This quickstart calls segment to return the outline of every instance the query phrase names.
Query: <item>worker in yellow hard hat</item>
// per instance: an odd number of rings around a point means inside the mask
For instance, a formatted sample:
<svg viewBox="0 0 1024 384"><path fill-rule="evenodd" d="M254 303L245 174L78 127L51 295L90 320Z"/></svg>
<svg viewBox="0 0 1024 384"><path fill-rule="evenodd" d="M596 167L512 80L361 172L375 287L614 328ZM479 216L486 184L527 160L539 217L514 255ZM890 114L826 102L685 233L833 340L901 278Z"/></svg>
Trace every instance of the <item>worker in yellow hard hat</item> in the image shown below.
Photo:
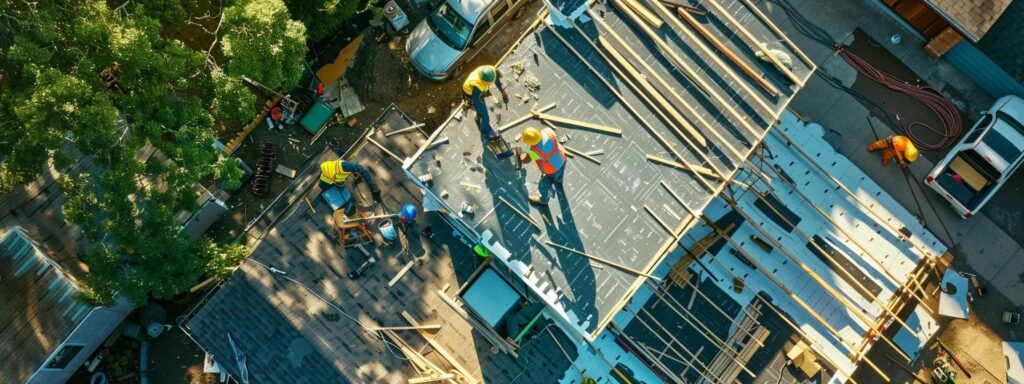
<svg viewBox="0 0 1024 384"><path fill-rule="evenodd" d="M501 93L503 102L507 104L509 98L501 81L501 74L494 66L488 65L484 65L473 70L463 83L463 93L464 97L469 98L472 105L477 114L477 121L480 131L491 139L498 137L498 133L494 131L490 124L488 110L484 98L488 93L492 85L496 85Z"/></svg>
<svg viewBox="0 0 1024 384"><path fill-rule="evenodd" d="M333 186L338 186L344 188L344 184L352 173L358 173L369 188L375 201L381 202L380 189L373 177L367 169L357 163L340 160L323 161L320 165L321 173L319 184L322 191L325 191Z"/></svg>
<svg viewBox="0 0 1024 384"><path fill-rule="evenodd" d="M867 147L868 151L873 151L879 149L884 149L882 156L882 165L885 166L891 161L893 157L896 157L901 165L905 165L916 161L919 155L918 149L916 147L908 137L901 135L894 135L885 139L881 139L874 142Z"/></svg>
<svg viewBox="0 0 1024 384"><path fill-rule="evenodd" d="M535 161L542 174L541 179L538 185L539 195L529 195L529 202L538 205L547 205L549 198L549 191L553 185L561 186L567 160L554 131L549 128L538 130L532 127L527 127L523 133L523 143L529 146L528 154L530 160Z"/></svg>

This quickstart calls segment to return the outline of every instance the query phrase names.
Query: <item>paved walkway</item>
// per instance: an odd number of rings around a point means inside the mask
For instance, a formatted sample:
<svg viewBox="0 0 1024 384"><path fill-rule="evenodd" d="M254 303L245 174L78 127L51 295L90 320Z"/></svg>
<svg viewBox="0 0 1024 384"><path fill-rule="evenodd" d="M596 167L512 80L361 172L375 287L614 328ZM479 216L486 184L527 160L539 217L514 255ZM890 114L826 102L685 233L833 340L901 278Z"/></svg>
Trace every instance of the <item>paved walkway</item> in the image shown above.
<svg viewBox="0 0 1024 384"><path fill-rule="evenodd" d="M1005 338L1013 337L1011 331L998 323L998 314L1014 306L1024 306L1024 249L1006 229L1016 230L1004 217L992 218L984 213L964 221L931 191L925 191L934 206L934 212L921 197L927 225L934 234L948 243L952 240L954 267L959 270L976 272L981 280L994 291L972 305L977 308L981 305L991 308L982 320ZM827 30L838 40L849 43L858 28L882 43L886 49L927 82L941 90L970 115L987 108L993 100L945 60L930 60L921 49L926 41L911 31L876 0L823 1L807 0L790 0L805 16ZM870 117L882 137L893 131L855 99L816 77L795 98L792 108L807 119L842 134L839 151L846 155L897 200L911 211L916 211L914 200L899 169L894 166L881 168L878 154L866 152L865 146L875 139L866 121ZM825 71L849 86L857 79L857 73L828 49L801 35L779 7L763 1L758 6ZM933 167L933 162L923 156L910 167L916 177L915 188L922 185L919 180ZM895 46L888 42L892 33L902 33L903 43ZM1004 212L1007 217L1021 216L1019 209L1010 207L1018 212ZM1012 185L1002 190L1000 194L1014 194ZM938 158L945 153L929 157ZM949 231L941 227L943 222Z"/></svg>

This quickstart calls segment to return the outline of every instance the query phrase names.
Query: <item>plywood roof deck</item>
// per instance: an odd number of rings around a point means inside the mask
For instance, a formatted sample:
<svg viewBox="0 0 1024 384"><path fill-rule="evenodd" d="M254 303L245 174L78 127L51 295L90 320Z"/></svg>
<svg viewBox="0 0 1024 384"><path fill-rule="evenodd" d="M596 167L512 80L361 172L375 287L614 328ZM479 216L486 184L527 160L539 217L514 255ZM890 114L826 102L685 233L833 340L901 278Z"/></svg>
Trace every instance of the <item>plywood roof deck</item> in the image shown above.
<svg viewBox="0 0 1024 384"><path fill-rule="evenodd" d="M659 3L639 1L666 22L651 34L663 43L657 43L645 30L649 25L632 21L628 13L611 2L609 6L593 5L572 29L541 25L526 34L498 65L512 99L506 107L496 96L488 101L492 123L496 128L546 105L555 104L548 114L621 129L622 135L611 135L555 123L559 137L572 136L565 144L583 153L602 149L603 154L593 156L600 164L578 156L569 160L563 193L553 195L549 209L542 211L528 205L527 196L536 190L539 173L531 163L520 172L485 149L472 114L450 120L434 133L430 143L447 137L448 143L425 147L405 166L413 177L431 173L434 182L427 188L442 202L471 236L483 243L559 315L587 339L595 337L643 281L641 276L587 259L548 242L591 254L642 272L653 271L676 237L692 225L693 219L722 188L816 67L801 60L802 53L779 40L770 27L737 0L720 2L724 13L714 7L696 20L779 92L773 96L708 46L708 42ZM672 126L685 127L650 98L652 94L630 85L634 80L614 59L609 50L598 47L604 39L632 63L687 122L700 132L700 138L675 132ZM733 20L773 47L791 55L800 84L794 84L769 63L757 59L749 44L731 28ZM647 160L649 155L715 170L718 177L706 177ZM505 131L504 137L511 142L527 126L549 126L532 118ZM540 231L500 200L505 199L541 226ZM541 87L533 93L525 88L525 78L537 78ZM678 207L672 193L688 203L685 210ZM465 204L474 208L474 215L459 214ZM518 76L512 66L524 69Z"/></svg>

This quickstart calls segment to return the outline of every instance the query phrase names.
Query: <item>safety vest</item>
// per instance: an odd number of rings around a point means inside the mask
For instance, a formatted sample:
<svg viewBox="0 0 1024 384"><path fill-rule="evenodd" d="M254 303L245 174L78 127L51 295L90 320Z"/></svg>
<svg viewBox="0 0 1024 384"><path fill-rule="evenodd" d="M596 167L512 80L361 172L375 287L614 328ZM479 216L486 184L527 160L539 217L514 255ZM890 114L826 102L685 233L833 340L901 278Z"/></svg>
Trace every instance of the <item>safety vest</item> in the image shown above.
<svg viewBox="0 0 1024 384"><path fill-rule="evenodd" d="M493 69L493 66L482 66L477 68L469 74L463 85L463 90L466 95L472 95L472 91L474 87L478 89L483 93L488 91L490 87L495 82L487 82L481 79L481 72L483 68L489 67Z"/></svg>
<svg viewBox="0 0 1024 384"><path fill-rule="evenodd" d="M342 169L343 160L336 160L334 161L328 161L321 163L320 167L321 169L321 176L320 180L324 182L337 184L344 183L352 172L347 172Z"/></svg>
<svg viewBox="0 0 1024 384"><path fill-rule="evenodd" d="M536 163L543 174L548 175L555 174L565 165L566 157L562 150L560 145L554 135L550 130L546 129L542 132L542 140L536 145L531 146L531 150L538 156Z"/></svg>

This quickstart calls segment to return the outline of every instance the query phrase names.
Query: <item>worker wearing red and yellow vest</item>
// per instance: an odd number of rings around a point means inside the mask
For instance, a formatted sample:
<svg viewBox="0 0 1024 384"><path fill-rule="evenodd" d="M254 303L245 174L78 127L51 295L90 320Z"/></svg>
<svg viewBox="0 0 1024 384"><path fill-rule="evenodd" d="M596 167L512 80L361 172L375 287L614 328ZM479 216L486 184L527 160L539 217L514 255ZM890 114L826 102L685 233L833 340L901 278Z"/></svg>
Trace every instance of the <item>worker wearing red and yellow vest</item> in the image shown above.
<svg viewBox="0 0 1024 384"><path fill-rule="evenodd" d="M339 160L333 160L320 163L321 173L319 185L322 190L326 190L332 186L336 185L342 187L352 173L358 173L369 188L375 201L381 201L380 194L380 190L373 177L367 169L356 163Z"/></svg>
<svg viewBox="0 0 1024 384"><path fill-rule="evenodd" d="M472 105L477 114L477 121L480 131L490 138L498 137L498 133L494 131L490 124L488 110L483 98L487 95L491 86L496 84L501 93L504 103L508 104L508 96L501 81L500 73L496 70L494 66L486 65L477 68L469 74L463 84L463 88L464 96L470 99Z"/></svg>
<svg viewBox="0 0 1024 384"><path fill-rule="evenodd" d="M530 146L528 153L530 160L535 161L542 174L538 187L540 195L531 195L529 199L531 203L538 205L547 205L549 198L549 192L554 183L561 186L567 159L558 140L554 131L549 128L538 130L532 127L527 127L523 133L523 143Z"/></svg>
<svg viewBox="0 0 1024 384"><path fill-rule="evenodd" d="M901 165L905 165L912 162L916 161L919 155L918 150L911 140L905 136L899 135L894 135L885 139L881 139L874 142L867 147L868 151L873 151L879 149L884 149L882 156L882 165L885 166L891 161L893 157L896 157Z"/></svg>

